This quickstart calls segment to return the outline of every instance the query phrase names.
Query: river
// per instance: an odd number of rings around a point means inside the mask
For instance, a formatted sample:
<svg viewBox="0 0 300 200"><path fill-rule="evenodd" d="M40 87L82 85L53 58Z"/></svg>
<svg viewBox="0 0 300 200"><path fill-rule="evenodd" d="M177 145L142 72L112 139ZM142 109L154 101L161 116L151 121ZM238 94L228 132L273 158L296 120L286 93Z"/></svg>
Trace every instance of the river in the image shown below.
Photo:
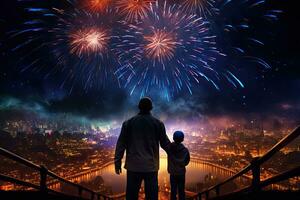
<svg viewBox="0 0 300 200"><path fill-rule="evenodd" d="M114 172L114 167L113 163L111 163L100 169L94 170L89 172L74 176L71 181L79 183L94 190L103 192L107 194L113 195L123 193L125 192L126 182L126 170L124 169L122 175L116 175ZM213 165L212 164L200 161L193 158L187 168L186 179L186 190L193 192L198 192L223 180L228 177L233 175L233 172L224 168ZM161 158L160 161L159 179L159 183L160 191L169 191L169 175L167 172L167 158ZM50 188L57 189L63 187L59 184L55 184ZM231 189L235 189L236 185L227 186Z"/></svg>

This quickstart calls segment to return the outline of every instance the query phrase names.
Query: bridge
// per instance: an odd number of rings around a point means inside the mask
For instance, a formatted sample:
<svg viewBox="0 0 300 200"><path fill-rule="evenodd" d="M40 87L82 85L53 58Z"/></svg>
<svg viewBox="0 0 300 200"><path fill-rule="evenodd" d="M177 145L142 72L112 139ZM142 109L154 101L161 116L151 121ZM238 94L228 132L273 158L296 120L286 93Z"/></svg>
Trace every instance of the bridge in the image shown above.
<svg viewBox="0 0 300 200"><path fill-rule="evenodd" d="M298 127L275 145L266 153L263 156L254 158L250 164L238 172L236 173L227 169L233 175L224 181L188 198L191 200L207 200L211 199L218 200L228 200L279 199L300 200L300 190L294 191L290 190L286 191L264 190L265 188L286 180L300 176L300 161L295 159L296 167L287 171L261 181L261 171L262 165L273 157L277 153L297 138L300 134L300 127ZM86 199L95 200L111 200L124 199L124 194L111 196L99 193L81 185L73 182L62 177L49 170L44 166L37 165L5 149L0 148L0 155L30 168L39 173L40 180L38 184L32 183L2 174L0 174L0 180L30 188L30 190L20 191L0 191L0 199L20 199L24 200L37 198L45 200L49 199L54 200L82 200ZM245 177L251 181L250 185L240 189L230 192L225 191L226 185ZM61 191L53 190L49 185L55 181L59 181L76 189L71 195L66 193L66 191ZM50 182L49 179L53 179Z"/></svg>

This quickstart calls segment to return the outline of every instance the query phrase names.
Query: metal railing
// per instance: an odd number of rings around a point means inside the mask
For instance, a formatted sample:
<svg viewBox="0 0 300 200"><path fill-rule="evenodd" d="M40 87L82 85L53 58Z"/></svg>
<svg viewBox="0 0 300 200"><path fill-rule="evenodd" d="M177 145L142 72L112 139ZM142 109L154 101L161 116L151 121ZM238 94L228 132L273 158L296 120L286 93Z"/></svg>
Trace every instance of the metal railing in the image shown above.
<svg viewBox="0 0 300 200"><path fill-rule="evenodd" d="M96 192L90 189L78 184L74 183L63 178L53 172L49 170L44 166L42 165L40 166L13 153L7 150L0 147L0 155L24 165L36 171L39 171L40 177L40 183L39 185L28 182L12 177L2 174L0 174L0 180L27 187L36 189L42 192L47 193L51 193L59 195L69 195L65 193L56 191L51 189L47 187L47 178L48 176L54 179L64 183L68 185L74 186L77 190L78 191L77 195L73 195L76 197L79 197L83 199L88 199L88 198L83 197L83 192L88 192L90 195L90 199L93 200L95 199L100 200L109 200L114 199L110 197Z"/></svg>
<svg viewBox="0 0 300 200"><path fill-rule="evenodd" d="M197 200L201 200L202 198L206 199L214 199L210 197L210 193L213 191L216 197L220 197L220 190L223 185L230 182L239 177L246 175L250 170L252 173L252 184L248 187L242 189L225 195L223 196L229 196L229 195L233 196L237 194L248 192L258 192L264 187L295 177L300 176L300 165L291 170L285 172L281 174L274 176L263 181L262 182L260 178L261 170L261 165L267 161L276 153L286 146L300 135L300 126L293 131L288 135L286 136L275 145L265 154L261 157L254 158L250 164L234 175L230 177L224 181L203 191L199 193L195 196L190 199Z"/></svg>

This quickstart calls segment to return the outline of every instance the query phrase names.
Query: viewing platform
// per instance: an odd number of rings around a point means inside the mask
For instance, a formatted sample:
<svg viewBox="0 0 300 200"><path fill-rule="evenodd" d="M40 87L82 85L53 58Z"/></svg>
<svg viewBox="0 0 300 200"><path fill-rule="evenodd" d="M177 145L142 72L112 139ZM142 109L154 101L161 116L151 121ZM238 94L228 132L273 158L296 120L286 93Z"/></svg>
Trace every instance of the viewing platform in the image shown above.
<svg viewBox="0 0 300 200"><path fill-rule="evenodd" d="M215 169L215 175L205 177L207 181L217 182L213 186L207 187L199 192L189 192L187 189L187 199L194 200L206 199L227 200L273 199L300 200L300 188L284 188L281 190L276 190L280 182L295 178L300 176L300 161L295 159L296 167L287 171L266 179L262 180L261 175L262 165L288 144L295 140L300 134L300 126L281 140L266 153L260 157L254 158L250 164L238 172L205 161L193 158L188 173L193 173L192 177L200 178L196 176L202 173L200 171L196 171L197 167L204 166L208 166ZM47 169L46 167L37 165L5 149L0 148L0 155L26 166L39 173L40 179L39 185L2 174L0 174L0 180L23 186L29 189L22 191L0 191L0 199L20 199L24 200L31 199L49 199L53 200L68 199L83 199L100 200L125 199L125 193L121 192L118 194L106 194L94 190L82 185L78 180L85 177L92 176L92 173L96 173L100 170L111 170L112 163L108 163L99 169L95 169L69 177L64 178ZM160 183L160 200L168 199L169 193L168 186L164 186L164 177ZM159 177L165 176L163 169ZM125 184L125 178L123 174L123 184ZM143 199L143 191L141 191L141 199ZM221 178L223 172L227 173ZM60 183L59 188L56 184ZM212 179L216 177L219 179Z"/></svg>

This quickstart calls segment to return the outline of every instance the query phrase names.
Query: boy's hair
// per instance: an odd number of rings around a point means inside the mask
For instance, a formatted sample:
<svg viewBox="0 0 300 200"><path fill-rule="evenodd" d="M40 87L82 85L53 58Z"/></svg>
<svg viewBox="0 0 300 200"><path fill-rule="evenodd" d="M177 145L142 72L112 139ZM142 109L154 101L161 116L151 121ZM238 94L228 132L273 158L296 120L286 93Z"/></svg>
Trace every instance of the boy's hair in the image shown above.
<svg viewBox="0 0 300 200"><path fill-rule="evenodd" d="M175 143L180 143L184 141L184 133L181 131L175 131L173 135L173 139Z"/></svg>

